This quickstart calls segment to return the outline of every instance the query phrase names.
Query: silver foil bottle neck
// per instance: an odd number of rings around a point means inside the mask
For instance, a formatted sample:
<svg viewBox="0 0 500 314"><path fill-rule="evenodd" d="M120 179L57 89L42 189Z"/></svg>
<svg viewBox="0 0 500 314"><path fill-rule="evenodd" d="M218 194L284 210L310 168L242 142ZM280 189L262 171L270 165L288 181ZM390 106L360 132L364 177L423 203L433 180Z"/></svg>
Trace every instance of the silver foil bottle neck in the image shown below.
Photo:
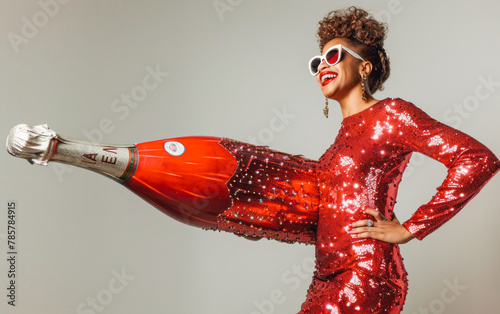
<svg viewBox="0 0 500 314"><path fill-rule="evenodd" d="M50 129L46 124L33 126L30 126L26 124L19 124L12 128L10 131L6 141L6 146L8 153L14 156L25 159L32 164L34 163L40 165L46 166L50 160L52 147L57 136L56 132Z"/></svg>

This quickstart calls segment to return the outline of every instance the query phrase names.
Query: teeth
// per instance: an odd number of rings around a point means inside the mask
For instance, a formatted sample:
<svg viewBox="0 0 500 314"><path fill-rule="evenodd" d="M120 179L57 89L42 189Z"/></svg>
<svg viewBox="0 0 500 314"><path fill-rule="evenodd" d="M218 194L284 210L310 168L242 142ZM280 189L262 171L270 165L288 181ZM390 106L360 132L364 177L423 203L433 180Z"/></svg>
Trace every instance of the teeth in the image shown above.
<svg viewBox="0 0 500 314"><path fill-rule="evenodd" d="M335 74L324 74L326 75L322 76L321 81L322 83L328 79L331 79L336 78L337 75Z"/></svg>

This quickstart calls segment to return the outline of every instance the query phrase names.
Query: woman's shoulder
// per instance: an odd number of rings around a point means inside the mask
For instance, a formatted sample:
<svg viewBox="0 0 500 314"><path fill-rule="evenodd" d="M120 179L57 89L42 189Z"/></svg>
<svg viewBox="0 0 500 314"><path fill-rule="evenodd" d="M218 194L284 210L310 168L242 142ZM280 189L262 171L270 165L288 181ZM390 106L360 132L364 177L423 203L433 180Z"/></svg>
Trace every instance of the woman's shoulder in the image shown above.
<svg viewBox="0 0 500 314"><path fill-rule="evenodd" d="M403 109L412 108L417 108L413 103L404 99L400 98L395 98L389 97L379 101L378 104L386 105L383 107L388 108L399 108Z"/></svg>
<svg viewBox="0 0 500 314"><path fill-rule="evenodd" d="M395 119L403 123L404 125L409 126L418 127L419 121L433 119L428 115L421 109L415 105L411 102L400 98L387 98L379 102L383 105L379 106L382 110L383 114L389 119Z"/></svg>
<svg viewBox="0 0 500 314"><path fill-rule="evenodd" d="M411 114L425 114L422 109L421 109L411 102L401 98L386 98L378 102L383 105L380 107L384 108L387 113L394 114L404 114L402 113Z"/></svg>
<svg viewBox="0 0 500 314"><path fill-rule="evenodd" d="M367 118L371 121L379 123L382 121L389 119L396 119L409 124L413 125L412 121L412 117L417 118L426 114L412 103L400 98L386 98L381 100L380 100L366 109L356 114L350 116L343 119L342 123L344 126L352 124L357 124L358 120Z"/></svg>

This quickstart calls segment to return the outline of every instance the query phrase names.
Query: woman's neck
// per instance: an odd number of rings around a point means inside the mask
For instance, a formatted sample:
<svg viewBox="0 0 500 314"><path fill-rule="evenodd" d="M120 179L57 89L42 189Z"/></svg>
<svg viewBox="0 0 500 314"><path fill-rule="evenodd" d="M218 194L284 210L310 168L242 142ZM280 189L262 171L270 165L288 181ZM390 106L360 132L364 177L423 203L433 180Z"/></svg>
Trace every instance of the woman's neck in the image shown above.
<svg viewBox="0 0 500 314"><path fill-rule="evenodd" d="M379 101L379 100L373 98L373 97L369 96L366 101L361 99L361 95L352 95L351 97L347 97L339 101L343 118L346 118L353 115L358 113L370 107Z"/></svg>

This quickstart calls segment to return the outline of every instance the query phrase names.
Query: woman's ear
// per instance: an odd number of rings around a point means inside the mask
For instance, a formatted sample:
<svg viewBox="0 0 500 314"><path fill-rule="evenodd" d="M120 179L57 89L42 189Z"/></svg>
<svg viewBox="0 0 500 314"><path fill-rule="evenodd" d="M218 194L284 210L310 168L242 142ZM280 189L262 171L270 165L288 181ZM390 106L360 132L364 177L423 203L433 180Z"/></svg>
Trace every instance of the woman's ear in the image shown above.
<svg viewBox="0 0 500 314"><path fill-rule="evenodd" d="M362 61L360 65L360 73L361 77L363 75L368 76L371 72L373 69L372 63L369 61Z"/></svg>

